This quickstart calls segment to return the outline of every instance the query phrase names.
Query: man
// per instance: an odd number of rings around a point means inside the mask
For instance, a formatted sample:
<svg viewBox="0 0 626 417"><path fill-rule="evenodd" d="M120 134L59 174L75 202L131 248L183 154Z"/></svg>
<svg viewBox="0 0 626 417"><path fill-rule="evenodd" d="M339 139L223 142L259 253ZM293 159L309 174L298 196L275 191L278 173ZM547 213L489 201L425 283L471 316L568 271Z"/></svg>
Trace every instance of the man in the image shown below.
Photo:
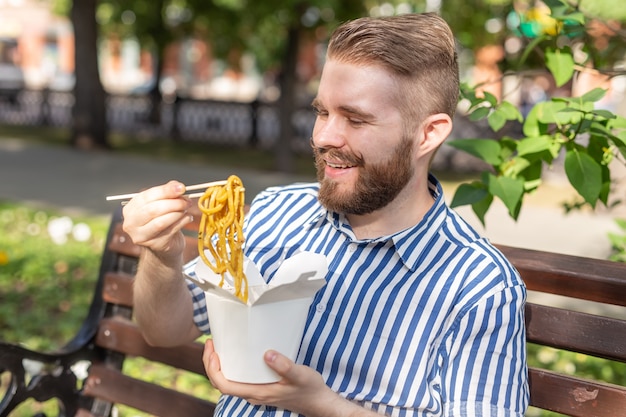
<svg viewBox="0 0 626 417"><path fill-rule="evenodd" d="M211 341L207 341L203 360L211 383L223 393L216 415L339 416L523 416L528 402L523 311L526 292L519 275L503 256L446 206L439 183L429 173L429 161L450 132L458 98L459 80L454 39L447 24L433 13L382 18L364 18L343 24L332 36L317 95L312 104L318 115L311 140L320 182L270 189L255 197L246 220L246 255L257 264L265 279L270 281L280 262L300 250L325 254L329 265L326 286L318 292L310 310L296 363L275 351L266 352L265 362L283 378L279 382L257 386L226 381ZM143 192L125 206L125 229L135 242L145 246L135 284L136 317L149 343L167 345L185 342L210 331L203 292L184 279L181 257L183 240L179 229L190 221L183 184L175 181Z"/></svg>

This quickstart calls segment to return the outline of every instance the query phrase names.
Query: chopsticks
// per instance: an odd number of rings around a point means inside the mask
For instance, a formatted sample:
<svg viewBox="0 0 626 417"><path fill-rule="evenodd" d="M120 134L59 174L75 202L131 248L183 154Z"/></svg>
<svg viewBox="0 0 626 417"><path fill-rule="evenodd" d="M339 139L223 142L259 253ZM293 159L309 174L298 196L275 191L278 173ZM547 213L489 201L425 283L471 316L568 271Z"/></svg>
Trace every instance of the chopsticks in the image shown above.
<svg viewBox="0 0 626 417"><path fill-rule="evenodd" d="M219 180L221 181L216 181L198 184L186 186L186 190L185 192L197 190L205 190L210 187L224 185L228 182L225 180ZM107 201L122 200L128 200L132 198L139 193L127 193L129 194L124 194L108 196L106 198ZM186 195L191 198L199 197L203 195L204 191L202 192L187 194Z"/></svg>

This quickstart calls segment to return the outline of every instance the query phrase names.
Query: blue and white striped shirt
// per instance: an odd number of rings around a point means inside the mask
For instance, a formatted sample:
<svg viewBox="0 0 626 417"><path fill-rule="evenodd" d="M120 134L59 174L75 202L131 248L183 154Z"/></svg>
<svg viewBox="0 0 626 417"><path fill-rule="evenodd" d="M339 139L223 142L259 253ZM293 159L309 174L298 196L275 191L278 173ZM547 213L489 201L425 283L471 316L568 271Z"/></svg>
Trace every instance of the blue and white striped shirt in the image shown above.
<svg viewBox="0 0 626 417"><path fill-rule="evenodd" d="M311 251L326 255L329 266L326 286L318 292L310 309L297 363L306 364L321 373L327 385L340 395L378 413L394 416L523 416L528 402L524 317L525 287L517 272L503 256L445 204L440 184L431 176L430 187L435 203L418 225L395 234L375 239L357 240L344 216L324 209L317 200L318 184L300 184L267 190L256 197L246 218L246 254L259 268L268 282L283 260L300 251ZM237 397L221 396L216 416L291 416L296 414L272 407L254 406ZM210 332L203 292L189 283L194 298L195 320L201 331ZM185 272L192 274L194 264L189 264Z"/></svg>

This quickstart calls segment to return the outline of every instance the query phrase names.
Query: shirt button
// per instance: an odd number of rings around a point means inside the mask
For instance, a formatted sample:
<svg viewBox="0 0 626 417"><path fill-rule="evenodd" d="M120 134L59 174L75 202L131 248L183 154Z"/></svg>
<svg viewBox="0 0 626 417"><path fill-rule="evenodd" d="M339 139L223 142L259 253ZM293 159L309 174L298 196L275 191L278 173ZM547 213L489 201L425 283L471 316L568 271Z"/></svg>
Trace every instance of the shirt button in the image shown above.
<svg viewBox="0 0 626 417"><path fill-rule="evenodd" d="M356 251L357 245L355 244L349 244L348 247L348 251L352 253L354 253Z"/></svg>
<svg viewBox="0 0 626 417"><path fill-rule="evenodd" d="M324 312L326 307L323 303L318 303L316 307L317 312L320 313Z"/></svg>

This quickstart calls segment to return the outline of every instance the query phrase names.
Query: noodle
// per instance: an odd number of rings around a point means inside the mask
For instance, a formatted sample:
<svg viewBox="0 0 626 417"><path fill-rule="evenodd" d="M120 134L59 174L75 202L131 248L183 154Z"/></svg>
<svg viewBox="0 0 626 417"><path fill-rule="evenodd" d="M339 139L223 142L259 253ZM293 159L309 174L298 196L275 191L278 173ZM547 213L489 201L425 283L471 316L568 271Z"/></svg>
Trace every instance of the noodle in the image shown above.
<svg viewBox="0 0 626 417"><path fill-rule="evenodd" d="M224 283L224 275L227 271L234 280L235 296L245 303L248 298L248 284L243 269L243 251L244 189L241 179L233 174L228 179L226 185L209 187L198 201L198 206L202 213L198 236L198 251L203 261L217 274L221 274L220 288ZM213 255L214 262L210 261L205 254L205 247Z"/></svg>

